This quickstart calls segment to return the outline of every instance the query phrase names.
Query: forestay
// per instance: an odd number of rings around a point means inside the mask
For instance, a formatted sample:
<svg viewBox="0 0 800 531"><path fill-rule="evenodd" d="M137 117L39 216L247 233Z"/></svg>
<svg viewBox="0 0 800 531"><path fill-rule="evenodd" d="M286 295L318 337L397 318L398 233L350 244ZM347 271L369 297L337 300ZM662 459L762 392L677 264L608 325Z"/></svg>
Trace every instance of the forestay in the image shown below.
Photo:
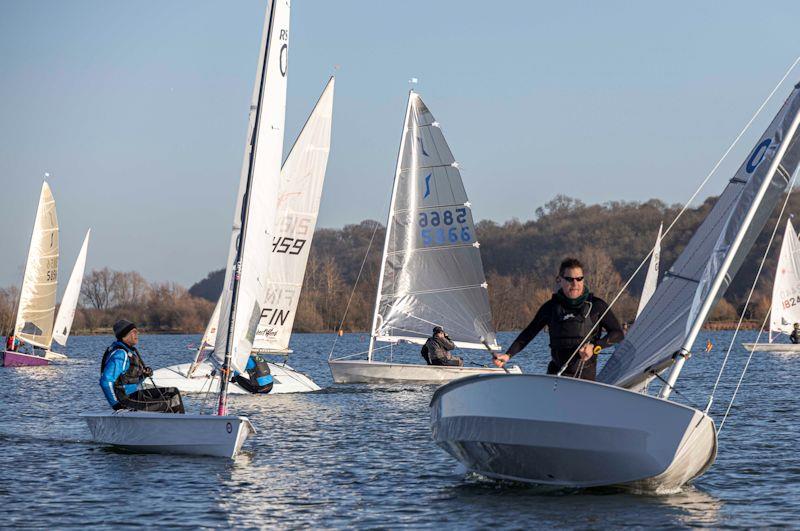
<svg viewBox="0 0 800 531"><path fill-rule="evenodd" d="M46 349L50 347L52 342L56 295L59 252L59 230L55 203L49 184L44 181L41 191L21 291L15 327L15 334L30 344Z"/></svg>
<svg viewBox="0 0 800 531"><path fill-rule="evenodd" d="M797 85L773 121L724 190L709 214L671 268L667 271L661 284L642 313L636 320L625 340L619 345L598 377L599 381L625 387L635 387L672 364L674 353L680 350L696 328L707 317L701 311L722 296L783 193L800 159L800 146L794 133L800 108L800 92ZM730 250L734 252L727 271L722 268ZM724 275L717 290L715 281L719 275ZM751 223L745 224L752 207ZM741 242L735 244L741 232Z"/></svg>
<svg viewBox="0 0 800 531"><path fill-rule="evenodd" d="M471 209L458 167L438 124L419 96L412 91L410 95L387 227L387 242L384 247L382 284L377 301L373 335L377 340L388 341L403 340L420 344L430 337L433 325L442 326L459 347L466 348L485 348L483 341L496 348L495 332L492 326L487 287L474 226Z"/></svg>
<svg viewBox="0 0 800 531"><path fill-rule="evenodd" d="M662 235L663 224L660 224L658 231L656 241L652 253L648 270L646 276L636 315L638 317L640 315L655 291L657 287L660 262L661 241Z"/></svg>
<svg viewBox="0 0 800 531"><path fill-rule="evenodd" d="M257 326L260 319L267 286L265 276L268 267L272 240L277 234L275 227L275 212L272 207L277 201L284 131L290 8L288 0L275 0L267 16L252 103L247 145L240 183L229 250L214 357L223 365L228 342L230 316L235 317L230 345L231 369L243 372L252 347ZM233 285L236 274L239 278L237 291L234 295ZM235 307L231 308L234 297L236 301Z"/></svg>
<svg viewBox="0 0 800 531"><path fill-rule="evenodd" d="M55 322L53 335L53 339L59 344L63 346L66 344L74 318L79 297L83 278L91 229L88 229L86 235L67 284Z"/></svg>
<svg viewBox="0 0 800 531"><path fill-rule="evenodd" d="M800 241L792 225L791 221L787 221L773 286L772 301L770 321L770 332L790 334L793 330L793 324L800 322Z"/></svg>
<svg viewBox="0 0 800 531"><path fill-rule="evenodd" d="M266 285L266 294L253 348L257 351L268 352L287 352L300 295L312 240L316 224L330 147L334 89L334 78L331 78L291 150L282 168L276 209L268 208L277 214L276 233L271 240L269 263L265 271Z"/></svg>

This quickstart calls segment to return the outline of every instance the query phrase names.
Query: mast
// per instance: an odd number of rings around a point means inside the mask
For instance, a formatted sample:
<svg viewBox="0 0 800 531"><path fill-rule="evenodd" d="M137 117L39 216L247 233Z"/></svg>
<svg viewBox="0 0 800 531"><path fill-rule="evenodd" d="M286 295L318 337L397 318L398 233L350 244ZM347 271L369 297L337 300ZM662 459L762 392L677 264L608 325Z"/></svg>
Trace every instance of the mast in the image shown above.
<svg viewBox="0 0 800 531"><path fill-rule="evenodd" d="M800 122L800 111L794 115L791 125L770 165L769 169L762 183L754 200L745 217L741 227L730 247L709 291L682 346L676 354L676 358L667 380L660 393L660 398L667 399L670 395L684 364L690 353L691 348L713 304L747 230L750 225L767 190L787 150L793 139Z"/></svg>
<svg viewBox="0 0 800 531"><path fill-rule="evenodd" d="M257 142L262 109L263 96L267 74L267 70L276 5L276 0L271 0L269 22L265 37L266 41L261 67L261 77L259 85L259 94L253 132L250 139L247 183L244 191L241 214L241 229L237 243L232 278L231 300L224 361L220 375L220 390L217 414L223 416L227 414L227 402L228 386L230 378L231 354L231 348L235 327L236 313L239 285L242 268L242 255L247 229L248 214L249 210Z"/></svg>
<svg viewBox="0 0 800 531"><path fill-rule="evenodd" d="M374 346L377 322L379 317L379 313L386 259L391 235L391 228L395 205L400 174L402 170L402 162L411 110L416 93L410 89L408 99L407 106L401 138L398 155L387 221L385 239L382 254L380 271L378 281L376 299L374 309L368 353L368 361L371 362Z"/></svg>

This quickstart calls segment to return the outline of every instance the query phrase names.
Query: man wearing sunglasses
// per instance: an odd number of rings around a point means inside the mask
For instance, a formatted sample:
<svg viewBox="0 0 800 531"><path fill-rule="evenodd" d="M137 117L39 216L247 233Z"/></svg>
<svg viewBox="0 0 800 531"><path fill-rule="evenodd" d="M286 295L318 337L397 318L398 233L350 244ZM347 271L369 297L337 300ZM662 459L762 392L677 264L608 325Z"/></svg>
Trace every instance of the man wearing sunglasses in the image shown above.
<svg viewBox="0 0 800 531"><path fill-rule="evenodd" d="M493 361L496 366L501 367L513 356L526 347L544 327L548 326L550 339L551 359L547 369L547 374L557 374L566 363L569 364L562 375L595 381L597 361L596 356L601 350L622 340L624 336L621 326L605 301L591 294L585 282L582 262L574 258L567 258L561 263L557 280L559 288L552 298L540 307L533 320L519 335L504 354L495 355Z"/></svg>

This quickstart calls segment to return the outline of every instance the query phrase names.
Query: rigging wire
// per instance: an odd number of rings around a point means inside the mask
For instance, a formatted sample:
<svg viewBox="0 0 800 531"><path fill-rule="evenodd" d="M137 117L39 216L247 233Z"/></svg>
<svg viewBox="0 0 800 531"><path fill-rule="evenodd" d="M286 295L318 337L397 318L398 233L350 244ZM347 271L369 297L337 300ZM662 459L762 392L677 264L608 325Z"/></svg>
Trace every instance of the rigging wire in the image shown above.
<svg viewBox="0 0 800 531"><path fill-rule="evenodd" d="M727 408L719 427L717 430L717 437L722 429L729 414L741 384L743 380L753 356L755 348L751 349L751 350L743 370ZM757 344L763 332L770 314L771 313L767 312L756 340L756 344Z"/></svg>
<svg viewBox="0 0 800 531"><path fill-rule="evenodd" d="M737 325L728 347L711 393L705 410L706 415L710 409L722 375L725 369L736 338L740 329L748 307L750 303L767 257L770 250L773 244L775 236L779 227L789 201L797 176L797 171L795 171L789 185L787 193L766 248L762 257L757 271L746 300L741 312ZM759 333L758 339L761 334Z"/></svg>
<svg viewBox="0 0 800 531"><path fill-rule="evenodd" d="M347 303L344 313L342 317L329 354L329 360L332 359L332 355L339 338L338 332L340 332L347 314L358 283L361 276L371 248L375 235L380 224L380 223L376 218L374 228L366 251L363 259L355 282Z"/></svg>
<svg viewBox="0 0 800 531"><path fill-rule="evenodd" d="M799 54L772 90L732 142L679 212L663 233L661 238L665 238L683 215L720 166L774 95L800 61ZM556 375L562 375L575 356L590 337L594 334L602 320L626 290L635 277L650 258L653 252L652 247L639 265L620 289L617 294L586 335Z"/></svg>

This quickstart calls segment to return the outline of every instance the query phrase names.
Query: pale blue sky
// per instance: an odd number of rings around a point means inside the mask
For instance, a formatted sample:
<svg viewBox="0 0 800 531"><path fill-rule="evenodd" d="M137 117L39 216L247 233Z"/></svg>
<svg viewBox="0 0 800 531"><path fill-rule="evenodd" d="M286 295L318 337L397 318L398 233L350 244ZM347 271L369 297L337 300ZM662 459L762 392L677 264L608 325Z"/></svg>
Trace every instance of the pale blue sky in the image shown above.
<svg viewBox="0 0 800 531"><path fill-rule="evenodd" d="M318 226L337 227L366 218L385 219L409 77L419 77L417 89L439 121L458 161L478 219L530 219L535 209L560 192L591 202L657 198L676 203L687 198L800 51L800 2L538 2L293 0L287 119L287 149L332 71L338 65L332 149ZM68 276L87 226L94 228L87 267L137 270L150 280L172 280L188 285L224 265L266 0L209 1L195 0L0 0L0 184L2 188L0 286L20 283L42 174L50 171L61 227L61 278ZM717 194L788 92L787 84L706 191ZM786 83L800 80L799 70Z"/></svg>

